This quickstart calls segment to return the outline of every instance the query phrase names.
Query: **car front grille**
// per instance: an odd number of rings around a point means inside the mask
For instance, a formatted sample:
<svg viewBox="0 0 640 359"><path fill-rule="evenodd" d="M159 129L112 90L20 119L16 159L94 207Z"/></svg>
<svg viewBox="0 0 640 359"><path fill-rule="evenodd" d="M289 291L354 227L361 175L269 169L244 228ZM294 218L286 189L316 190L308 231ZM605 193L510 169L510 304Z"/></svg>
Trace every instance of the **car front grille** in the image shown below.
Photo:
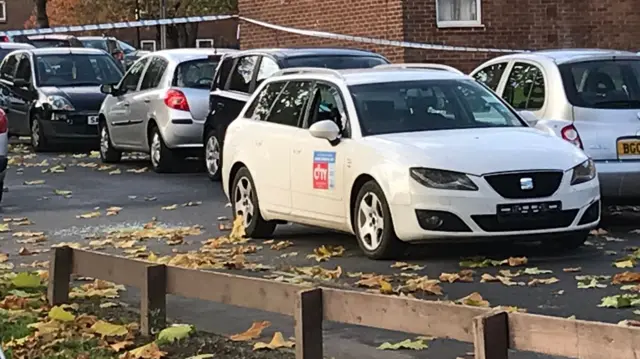
<svg viewBox="0 0 640 359"><path fill-rule="evenodd" d="M499 232L516 231L539 230L569 227L575 219L579 210L577 209L571 209L557 212L547 213L543 213L535 215L511 215L507 216L489 215L472 215L471 217L480 228L486 232Z"/></svg>
<svg viewBox="0 0 640 359"><path fill-rule="evenodd" d="M553 195L559 187L563 176L563 171L540 171L538 172L519 172L485 175L484 178L494 190L504 198L512 199L535 198L547 197ZM521 181L528 179L532 180L533 188L529 189L523 189Z"/></svg>

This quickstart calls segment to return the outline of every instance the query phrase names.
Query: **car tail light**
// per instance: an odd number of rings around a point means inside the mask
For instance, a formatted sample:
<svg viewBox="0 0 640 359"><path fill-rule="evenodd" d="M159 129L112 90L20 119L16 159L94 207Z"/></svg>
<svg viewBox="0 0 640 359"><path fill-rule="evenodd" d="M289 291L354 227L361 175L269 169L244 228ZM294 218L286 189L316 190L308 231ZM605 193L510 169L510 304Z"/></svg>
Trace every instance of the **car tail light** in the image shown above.
<svg viewBox="0 0 640 359"><path fill-rule="evenodd" d="M122 61L124 59L124 55L123 52L118 52L114 53L114 58L120 61Z"/></svg>
<svg viewBox="0 0 640 359"><path fill-rule="evenodd" d="M8 36L0 36L0 42L10 42L10 40Z"/></svg>
<svg viewBox="0 0 640 359"><path fill-rule="evenodd" d="M0 134L3 134L7 132L8 130L8 120L5 112L3 111L5 110L0 109Z"/></svg>
<svg viewBox="0 0 640 359"><path fill-rule="evenodd" d="M581 139L577 130L573 125L568 125L561 129L561 135L563 139L569 142L582 149L583 149L583 145Z"/></svg>
<svg viewBox="0 0 640 359"><path fill-rule="evenodd" d="M166 94L164 101L166 105L170 108L177 110L186 111L190 111L189 105L186 97L182 91L174 89L169 89Z"/></svg>

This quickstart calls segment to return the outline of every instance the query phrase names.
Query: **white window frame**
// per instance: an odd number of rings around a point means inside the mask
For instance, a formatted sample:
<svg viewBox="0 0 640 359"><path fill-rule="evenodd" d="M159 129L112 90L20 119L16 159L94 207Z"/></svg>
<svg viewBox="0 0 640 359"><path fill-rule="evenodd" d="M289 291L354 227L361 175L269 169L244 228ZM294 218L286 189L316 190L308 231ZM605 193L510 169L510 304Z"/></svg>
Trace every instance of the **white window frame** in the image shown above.
<svg viewBox="0 0 640 359"><path fill-rule="evenodd" d="M156 40L142 40L141 39L140 44L141 49L144 49L144 45L147 44L153 44L153 52L157 51Z"/></svg>
<svg viewBox="0 0 640 359"><path fill-rule="evenodd" d="M439 20L439 2L443 0L435 0L436 18L436 23L438 28L464 27L484 27L482 23L481 9L482 7L482 0L476 0L476 6L477 20L448 20L443 21Z"/></svg>
<svg viewBox="0 0 640 359"><path fill-rule="evenodd" d="M203 43L211 43L211 48L213 48L215 47L215 43L214 39L210 39L204 38L202 39L197 39L196 42L196 46L197 48L201 48L200 44Z"/></svg>
<svg viewBox="0 0 640 359"><path fill-rule="evenodd" d="M0 18L0 22L6 22L7 20L7 10L6 1L4 0L0 0L0 7L2 8L2 12L3 16L1 17Z"/></svg>

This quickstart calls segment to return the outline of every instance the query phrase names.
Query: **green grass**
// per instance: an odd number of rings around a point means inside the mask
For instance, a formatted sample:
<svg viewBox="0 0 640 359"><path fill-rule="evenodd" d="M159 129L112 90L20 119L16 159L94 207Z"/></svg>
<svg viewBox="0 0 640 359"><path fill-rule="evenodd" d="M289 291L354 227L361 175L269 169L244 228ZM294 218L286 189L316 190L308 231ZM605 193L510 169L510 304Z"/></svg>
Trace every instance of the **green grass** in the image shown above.
<svg viewBox="0 0 640 359"><path fill-rule="evenodd" d="M11 318L3 314L0 314L0 341L5 342L11 341L13 339L17 339L22 338L31 334L33 329L28 328L28 325L37 322L37 318L33 316L26 316Z"/></svg>
<svg viewBox="0 0 640 359"><path fill-rule="evenodd" d="M79 357L80 355L85 354L92 359L113 359L118 357L118 355L107 349L98 347L98 341L94 339L92 340L83 340L73 339L60 343L52 348L56 353L45 357L42 359L74 359Z"/></svg>

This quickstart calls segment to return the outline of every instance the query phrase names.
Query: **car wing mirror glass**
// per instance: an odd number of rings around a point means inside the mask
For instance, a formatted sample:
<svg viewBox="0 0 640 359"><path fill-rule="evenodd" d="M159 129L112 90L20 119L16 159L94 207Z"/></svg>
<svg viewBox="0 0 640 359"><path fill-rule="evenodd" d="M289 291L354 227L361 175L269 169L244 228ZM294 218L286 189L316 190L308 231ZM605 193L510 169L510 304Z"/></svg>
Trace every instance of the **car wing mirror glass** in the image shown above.
<svg viewBox="0 0 640 359"><path fill-rule="evenodd" d="M340 141L340 134L341 130L335 122L331 120L323 120L310 125L309 130L310 134L314 137L328 140L333 146L337 145Z"/></svg>

